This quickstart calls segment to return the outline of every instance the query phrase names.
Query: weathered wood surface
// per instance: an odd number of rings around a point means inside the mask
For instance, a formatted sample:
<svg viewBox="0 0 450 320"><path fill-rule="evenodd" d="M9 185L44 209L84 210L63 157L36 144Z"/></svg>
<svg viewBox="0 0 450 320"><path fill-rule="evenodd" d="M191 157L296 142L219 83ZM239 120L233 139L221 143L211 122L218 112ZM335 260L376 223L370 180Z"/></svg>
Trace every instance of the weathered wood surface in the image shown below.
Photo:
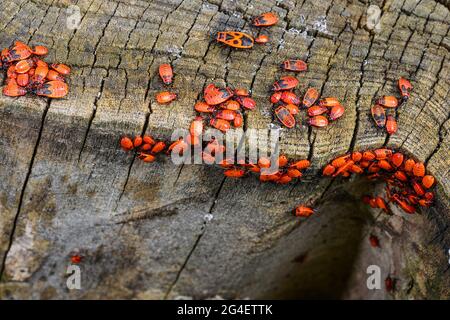
<svg viewBox="0 0 450 320"><path fill-rule="evenodd" d="M396 298L448 298L449 198L450 187L449 174L449 1L418 0L356 1L242 1L238 0L104 1L97 0L61 1L12 0L0 2L0 47L8 46L16 38L32 44L44 44L51 48L47 60L69 63L74 71L70 78L71 91L67 99L48 101L31 97L16 99L0 97L0 254L2 265L1 298L170 298L181 296L200 298L271 297L311 297L390 298L383 290L366 290L366 266L379 264L385 277L389 272L400 280ZM267 87L282 73L278 66L284 58L300 57L308 61L310 71L300 75L302 90L310 85L320 88L323 95L337 97L346 103L345 117L324 130L309 129L305 126L282 132L282 152L293 158L310 158L314 165L302 183L286 186L261 185L254 177L236 181L223 178L220 170L206 166L173 166L169 161L147 166L118 149L119 135L146 132L167 139L174 128L187 127L194 114L192 107L203 85L211 81L250 88L260 107L249 114L244 121L247 128L267 128L271 121ZM384 145L400 149L426 162L438 181L438 206L420 215L406 216L394 209L396 215L380 217L360 204L359 196L374 187L359 179L343 186L339 181L320 179L316 174L320 167L339 153ZM235 51L212 44L206 35L215 30L240 28L255 33L248 23L250 16L269 10L278 12L282 22L270 29L271 44L248 51ZM411 79L415 88L409 103L398 110L399 132L391 137L374 128L368 113L373 97L397 92L395 81L401 76ZM171 60L176 72L175 86L180 98L168 107L154 104L154 94L162 88L156 71L159 64ZM64 278L70 254L78 250L86 257L82 264L82 290L67 290ZM289 213L297 203L317 201L318 214L301 223ZM378 34L364 28L368 4L377 4L382 9L381 30ZM67 28L67 5L76 4L81 10L81 27L75 30ZM381 239L382 249L369 248L367 233L376 233Z"/></svg>

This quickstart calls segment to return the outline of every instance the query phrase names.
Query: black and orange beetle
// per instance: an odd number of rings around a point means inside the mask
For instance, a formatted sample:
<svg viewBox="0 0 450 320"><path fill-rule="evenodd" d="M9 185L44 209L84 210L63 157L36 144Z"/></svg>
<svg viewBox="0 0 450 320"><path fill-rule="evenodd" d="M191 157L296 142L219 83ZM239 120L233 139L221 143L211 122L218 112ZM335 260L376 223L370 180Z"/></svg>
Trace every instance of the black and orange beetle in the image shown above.
<svg viewBox="0 0 450 320"><path fill-rule="evenodd" d="M307 69L307 65L304 61L300 60L294 60L290 59L292 60L287 60L282 63L282 66L285 70L290 71L299 72L308 70Z"/></svg>
<svg viewBox="0 0 450 320"><path fill-rule="evenodd" d="M254 43L254 41L253 37L245 33L236 31L221 31L223 32L218 32L216 37L216 41L223 43L231 47L241 49L249 49L253 47Z"/></svg>
<svg viewBox="0 0 450 320"><path fill-rule="evenodd" d="M381 106L377 104L375 104L375 105L371 107L371 113L374 120L376 124L379 128L384 128L386 124L386 114L385 109Z"/></svg>
<svg viewBox="0 0 450 320"><path fill-rule="evenodd" d="M400 77L400 78L398 81L398 87L400 91L402 98L402 102L406 102L410 95L410 92L413 88L410 82L406 79L402 77Z"/></svg>
<svg viewBox="0 0 450 320"><path fill-rule="evenodd" d="M285 76L280 79L273 84L272 89L273 91L288 90L293 88L297 86L299 82L295 77L289 76Z"/></svg>
<svg viewBox="0 0 450 320"><path fill-rule="evenodd" d="M275 114L281 123L288 128L293 128L295 125L295 119L293 116L286 107L282 106L278 106L275 110Z"/></svg>
<svg viewBox="0 0 450 320"><path fill-rule="evenodd" d="M266 27L275 25L278 21L278 17L275 13L269 12L265 13L264 13L258 16L253 19L253 25L259 27Z"/></svg>

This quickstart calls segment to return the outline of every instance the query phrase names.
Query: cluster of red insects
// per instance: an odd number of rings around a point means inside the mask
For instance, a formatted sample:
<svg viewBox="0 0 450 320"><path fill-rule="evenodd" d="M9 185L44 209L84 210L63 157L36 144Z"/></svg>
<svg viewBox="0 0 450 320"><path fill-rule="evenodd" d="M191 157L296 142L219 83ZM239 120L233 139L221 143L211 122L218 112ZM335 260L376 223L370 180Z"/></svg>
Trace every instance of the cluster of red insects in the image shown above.
<svg viewBox="0 0 450 320"><path fill-rule="evenodd" d="M344 114L344 108L336 98L332 97L323 98L318 101L317 105L314 105L319 98L319 92L314 88L309 88L306 92L302 101L292 90L297 86L299 82L297 78L290 76L285 76L274 83L271 90L275 91L270 98L270 102L274 104L274 112L278 120L287 128L292 128L296 125L295 115L299 114L299 105L306 109L309 117L308 124L317 127L325 127L329 124L329 120L332 121L336 120ZM298 72L307 70L307 64L301 60L285 60L282 65L286 71ZM324 114L328 114L327 118Z"/></svg>
<svg viewBox="0 0 450 320"><path fill-rule="evenodd" d="M211 116L209 122L211 126L223 132L227 131L231 128L231 124L236 128L242 127L243 121L243 112L246 110L254 110L256 107L256 102L249 96L249 92L245 89L241 89L221 88L217 87L213 84L208 84L204 90L204 101L200 101L195 104L194 109L201 114L210 114ZM193 124L203 120L203 117L199 116L194 119Z"/></svg>
<svg viewBox="0 0 450 320"><path fill-rule="evenodd" d="M159 74L162 80L165 85L170 85L173 81L173 72L172 68L170 64L161 64L159 67ZM156 99L158 103L163 104L167 104L171 102L177 98L177 96L175 93L168 91L162 91L164 92L160 92L156 95Z"/></svg>
<svg viewBox="0 0 450 320"><path fill-rule="evenodd" d="M162 141L155 141L152 137L148 135L142 136L136 136L132 139L126 136L121 138L120 143L121 147L126 151L135 151L138 158L145 162L150 163L156 161L156 155L162 152L166 147L166 143Z"/></svg>
<svg viewBox="0 0 450 320"><path fill-rule="evenodd" d="M1 53L0 69L6 69L7 76L3 90L4 95L13 97L22 96L28 93L32 93L41 96L45 96L51 98L61 98L67 95L69 89L64 77L70 73L70 68L63 64L56 63L48 65L46 62L42 61L39 57L46 55L49 50L44 46L35 46L33 49L21 41L16 41L8 48L4 48Z"/></svg>
<svg viewBox="0 0 450 320"><path fill-rule="evenodd" d="M369 150L362 152L356 152L338 157L329 164L325 166L322 172L324 176L338 176L349 177L352 173L357 174L366 174L370 180L384 180L386 183L386 194L388 201L397 205L405 212L411 214L415 212L418 206L427 207L431 206L434 198L434 193L429 190L435 183L435 178L431 175L427 175L425 165L410 158L407 159L401 152L394 152L390 149L384 148L379 149ZM374 208L380 208L388 212L386 201L381 197L376 197L364 196L363 201Z"/></svg>
<svg viewBox="0 0 450 320"><path fill-rule="evenodd" d="M234 48L243 49L248 49L252 48L255 42L259 44L264 44L269 42L269 37L265 34L261 34L255 38L252 36L246 33L238 31L222 31L218 32L215 39L219 42ZM252 25L256 27L267 27L275 25L278 21L278 16L274 13L269 12L261 14L253 19Z"/></svg>
<svg viewBox="0 0 450 320"><path fill-rule="evenodd" d="M385 128L389 135L394 134L397 130L398 126L395 117L392 115L386 115L385 108L396 108L407 101L410 95L410 92L413 88L410 82L404 78L401 77L398 81L398 87L401 94L401 98L400 102L395 96L382 96L381 98L377 99L375 105L371 109L371 113L374 121L378 128Z"/></svg>

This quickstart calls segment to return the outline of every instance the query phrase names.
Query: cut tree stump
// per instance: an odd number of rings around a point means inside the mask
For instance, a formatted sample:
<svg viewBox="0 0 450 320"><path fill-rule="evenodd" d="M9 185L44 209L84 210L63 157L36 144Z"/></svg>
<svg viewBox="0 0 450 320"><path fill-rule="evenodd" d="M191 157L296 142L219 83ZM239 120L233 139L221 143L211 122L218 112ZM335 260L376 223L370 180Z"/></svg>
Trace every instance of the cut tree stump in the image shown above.
<svg viewBox="0 0 450 320"><path fill-rule="evenodd" d="M421 0L353 1L281 1L201 0L139 1L49 1L14 0L0 2L0 48L9 46L14 39L50 47L46 60L66 63L72 67L69 96L58 101L29 96L14 99L0 96L0 224L1 298L137 298L142 299L187 298L449 298L449 195L450 191L449 50L449 1ZM206 82L251 89L259 108L245 117L245 128L268 128L272 122L267 88L281 75L280 62L293 56L308 61L308 72L299 74L302 93L309 85L318 88L323 96L337 96L347 108L344 117L325 129L311 129L304 125L281 132L281 152L294 159L310 158L313 166L299 183L283 186L260 183L254 176L238 180L224 179L221 169L205 165L175 166L168 160L149 165L136 160L117 146L120 136L147 133L168 140L174 128L187 128L194 115L193 106ZM392 217L362 205L361 194L374 193L382 187L359 178L346 181L321 178L318 171L329 160L348 151L384 146L398 149L424 162L438 181L436 206L419 214L406 215L394 207ZM253 34L260 32L249 25L252 16L271 10L280 16L279 24L267 30L271 43L241 52L215 44L209 36L215 31L241 29ZM396 81L402 75L415 85L409 102L397 110L399 131L390 137L373 126L369 110L374 98L383 94L397 94ZM171 62L176 74L173 87L180 99L166 107L155 103L154 95L163 88L156 71L162 62ZM383 279L389 274L398 281L394 293L366 288L367 268L371 265L379 265ZM77 252L84 257L81 263L81 290L68 290L66 282L70 256ZM382 11L380 32L376 33L366 28L366 10L370 4L378 5ZM290 211L299 203L314 204L319 213L301 222ZM68 9L69 4L79 7L81 22L78 29L68 28L75 12ZM371 248L368 241L369 233L380 237L381 248Z"/></svg>

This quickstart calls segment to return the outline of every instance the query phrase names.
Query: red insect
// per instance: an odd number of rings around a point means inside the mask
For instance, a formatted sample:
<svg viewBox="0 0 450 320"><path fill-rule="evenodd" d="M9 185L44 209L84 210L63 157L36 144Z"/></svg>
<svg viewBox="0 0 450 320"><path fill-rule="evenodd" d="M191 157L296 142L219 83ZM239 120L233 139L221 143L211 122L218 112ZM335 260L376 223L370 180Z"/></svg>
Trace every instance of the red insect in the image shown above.
<svg viewBox="0 0 450 320"><path fill-rule="evenodd" d="M339 118L343 115L345 110L343 106L341 105L335 105L337 106L333 106L330 111L330 120L335 120Z"/></svg>
<svg viewBox="0 0 450 320"><path fill-rule="evenodd" d="M299 105L300 101L300 100L293 92L287 91L283 91L282 93L281 100L287 104L290 104Z"/></svg>
<svg viewBox="0 0 450 320"><path fill-rule="evenodd" d="M278 21L278 17L275 13L269 12L265 13L264 13L258 16L253 19L253 25L255 26L262 27L266 27L275 25Z"/></svg>
<svg viewBox="0 0 450 320"><path fill-rule="evenodd" d="M236 97L236 101L237 101L246 109L250 110L254 110L256 107L256 103L252 98L248 97Z"/></svg>
<svg viewBox="0 0 450 320"><path fill-rule="evenodd" d="M309 167L310 165L310 161L305 159L301 160L300 160L290 165L290 168L295 168L299 170L303 170Z"/></svg>
<svg viewBox="0 0 450 320"><path fill-rule="evenodd" d="M215 111L215 107L213 106L211 106L204 102L200 101L195 104L194 109L199 112L206 113L211 113Z"/></svg>
<svg viewBox="0 0 450 320"><path fill-rule="evenodd" d="M231 110L223 109L219 111L215 114L215 117L219 119L223 119L228 121L232 121L234 120L236 116L236 112Z"/></svg>
<svg viewBox="0 0 450 320"><path fill-rule="evenodd" d="M300 60L287 60L282 63L282 67L286 70L289 71L293 71L297 72L306 71L307 69L307 65L304 61Z"/></svg>
<svg viewBox="0 0 450 320"><path fill-rule="evenodd" d="M370 235L369 238L370 245L373 247L380 247L379 240L376 236L372 235Z"/></svg>
<svg viewBox="0 0 450 320"><path fill-rule="evenodd" d="M158 93L156 97L158 103L162 104L166 104L171 102L177 98L177 95L174 93L166 91L164 91L159 93Z"/></svg>
<svg viewBox="0 0 450 320"><path fill-rule="evenodd" d="M224 109L236 111L240 109L240 105L241 106L239 102L235 100L231 100L231 99L223 103L222 103L220 107ZM242 95L241 97L243 97Z"/></svg>
<svg viewBox="0 0 450 320"><path fill-rule="evenodd" d="M312 208L306 206L300 205L295 208L295 215L299 217L308 217L315 213L315 210Z"/></svg>
<svg viewBox="0 0 450 320"><path fill-rule="evenodd" d="M252 48L254 44L254 38L247 34L242 32L232 31L225 31L223 32L218 32L216 38L217 41L225 44L232 47L242 49L248 49Z"/></svg>
<svg viewBox="0 0 450 320"><path fill-rule="evenodd" d="M277 103L281 100L282 94L282 92L278 91L276 92L274 92L271 97L270 100L273 104Z"/></svg>
<svg viewBox="0 0 450 320"><path fill-rule="evenodd" d="M375 104L371 109L372 116L377 126L381 128L384 128L386 124L386 114L385 109L381 106L377 104Z"/></svg>
<svg viewBox="0 0 450 320"><path fill-rule="evenodd" d="M400 78L398 81L398 87L400 91L402 98L402 102L406 102L410 95L410 92L413 88L410 82L406 79L402 77L400 77Z"/></svg>
<svg viewBox="0 0 450 320"><path fill-rule="evenodd" d="M229 169L224 171L225 176L232 178L239 178L245 175L245 170L235 168L233 169Z"/></svg>
<svg viewBox="0 0 450 320"><path fill-rule="evenodd" d="M296 105L292 104L289 104L285 105L285 106L292 115L297 115L300 111L298 107Z"/></svg>
<svg viewBox="0 0 450 320"><path fill-rule="evenodd" d="M52 80L65 81L64 77L57 72L58 71L52 70L48 70L47 68L48 72L46 77L48 80Z"/></svg>
<svg viewBox="0 0 450 320"><path fill-rule="evenodd" d="M275 110L275 114L281 123L288 128L293 128L295 125L295 119L286 107L282 106L278 106Z"/></svg>
<svg viewBox="0 0 450 320"><path fill-rule="evenodd" d="M227 88L215 88L217 87L211 88L211 86L208 90L208 87L204 90L208 92L204 95L204 96L206 103L210 105L217 105L222 103L231 98L234 94L231 89Z"/></svg>
<svg viewBox="0 0 450 320"><path fill-rule="evenodd" d="M159 67L159 74L164 83L164 84L168 85L172 83L173 79L173 72L172 68L170 64L161 64Z"/></svg>
<svg viewBox="0 0 450 320"><path fill-rule="evenodd" d="M33 92L38 95L42 96L46 96L50 98L61 98L67 95L69 91L68 85L64 82L60 81L50 81L41 85L35 89L33 89Z"/></svg>
<svg viewBox="0 0 450 320"><path fill-rule="evenodd" d="M260 44L264 44L269 42L269 37L266 35L259 35L255 40L256 43Z"/></svg>
<svg viewBox="0 0 450 320"><path fill-rule="evenodd" d="M285 76L280 79L273 84L272 89L274 91L287 90L292 89L298 85L299 81L295 77L289 76Z"/></svg>
<svg viewBox="0 0 450 320"><path fill-rule="evenodd" d="M396 118L390 115L387 118L386 125L386 129L388 133L388 134L392 135L393 134L397 131L398 128Z"/></svg>
<svg viewBox="0 0 450 320"><path fill-rule="evenodd" d="M128 137L124 137L120 140L120 144L123 149L127 151L133 149L134 145L132 140Z"/></svg>
<svg viewBox="0 0 450 320"><path fill-rule="evenodd" d="M398 99L394 96L383 96L379 99L378 99L376 103L385 107L392 108L394 108L398 106Z"/></svg>
<svg viewBox="0 0 450 320"><path fill-rule="evenodd" d="M35 67L35 63L33 59L29 58L29 59L22 60L16 63L15 68L15 72L20 74L27 73L30 69Z"/></svg>
<svg viewBox="0 0 450 320"><path fill-rule="evenodd" d="M1 55L3 63L9 63L15 61L27 59L32 54L32 50L26 45L19 41L16 41L14 46L13 46L8 49L3 50Z"/></svg>
<svg viewBox="0 0 450 320"><path fill-rule="evenodd" d="M402 200L398 194L395 194L390 198L394 201L407 213L412 214L416 211L415 207L410 205L406 201Z"/></svg>
<svg viewBox="0 0 450 320"><path fill-rule="evenodd" d="M156 143L151 150L152 155L153 154L155 154L159 153L165 149L166 145L163 141L160 141Z"/></svg>
<svg viewBox="0 0 450 320"><path fill-rule="evenodd" d="M319 100L318 104L321 106L330 107L336 106L341 104L340 103L338 99L333 97L330 97Z"/></svg>
<svg viewBox="0 0 450 320"><path fill-rule="evenodd" d="M385 288L387 292L392 292L395 288L395 282L389 275L385 280Z"/></svg>
<svg viewBox="0 0 450 320"><path fill-rule="evenodd" d="M23 73L25 74L19 74L17 77L16 81L18 85L24 87L28 85L29 81L29 77L28 73Z"/></svg>
<svg viewBox="0 0 450 320"><path fill-rule="evenodd" d="M329 164L325 166L322 172L322 175L325 176L331 176L336 170L336 169L333 165Z"/></svg>
<svg viewBox="0 0 450 320"><path fill-rule="evenodd" d="M235 117L233 121L233 125L237 128L242 126L243 124L243 117L241 113L239 112L237 112Z"/></svg>
<svg viewBox="0 0 450 320"><path fill-rule="evenodd" d="M71 259L71 263L73 264L77 264L81 263L83 257L79 255L74 255L69 259Z"/></svg>
<svg viewBox="0 0 450 320"><path fill-rule="evenodd" d="M328 120L325 116L321 115L318 115L313 117L308 120L308 124L312 126L319 127L326 127L328 124Z"/></svg>
<svg viewBox="0 0 450 320"><path fill-rule="evenodd" d="M328 112L328 108L326 107L315 105L317 106L312 106L308 108L308 114L310 117L314 117L314 116L323 114L327 112Z"/></svg>
<svg viewBox="0 0 450 320"><path fill-rule="evenodd" d="M250 94L248 90L247 89L239 88L234 90L234 94L238 96L249 96Z"/></svg>
<svg viewBox="0 0 450 320"><path fill-rule="evenodd" d="M403 154L396 152L398 153L393 154L391 158L391 162L394 166L398 168L399 167L402 165L404 158Z"/></svg>
<svg viewBox="0 0 450 320"><path fill-rule="evenodd" d="M434 184L435 182L435 178L431 175L425 175L422 179L422 185L427 189L431 188Z"/></svg>
<svg viewBox="0 0 450 320"><path fill-rule="evenodd" d="M210 120L210 125L219 130L223 132L224 132L228 131L231 127L230 123L227 120L214 118Z"/></svg>
<svg viewBox="0 0 450 320"><path fill-rule="evenodd" d="M425 167L423 163L421 163L419 162L415 164L413 168L413 172L414 176L419 177L424 177L425 173Z"/></svg>
<svg viewBox="0 0 450 320"><path fill-rule="evenodd" d="M14 97L22 96L26 94L27 92L28 91L24 88L20 86L15 82L9 82L3 89L3 94L7 96Z"/></svg>
<svg viewBox="0 0 450 320"><path fill-rule="evenodd" d="M30 80L33 86L34 85L35 86L43 83L46 78L48 74L49 69L48 68L45 64L44 66L39 66L35 68L34 74L31 78ZM54 80L54 81L58 81L58 80ZM61 81L59 80L60 83Z"/></svg>
<svg viewBox="0 0 450 320"><path fill-rule="evenodd" d="M44 46L38 45L39 46L35 46L33 51L31 52L34 54L39 56L46 55L48 52L48 48Z"/></svg>
<svg viewBox="0 0 450 320"><path fill-rule="evenodd" d="M63 64L55 63L57 64L51 64L51 66L50 67L55 70L59 73L63 75L66 75L70 73L71 69L67 65Z"/></svg>
<svg viewBox="0 0 450 320"><path fill-rule="evenodd" d="M319 96L319 92L314 88L309 88L306 92L303 99L303 106L304 108L308 108L312 106L315 103Z"/></svg>
<svg viewBox="0 0 450 320"><path fill-rule="evenodd" d="M385 148L378 148L380 149L376 149L373 151L375 155L377 160L382 160L388 158L393 154L392 150Z"/></svg>

